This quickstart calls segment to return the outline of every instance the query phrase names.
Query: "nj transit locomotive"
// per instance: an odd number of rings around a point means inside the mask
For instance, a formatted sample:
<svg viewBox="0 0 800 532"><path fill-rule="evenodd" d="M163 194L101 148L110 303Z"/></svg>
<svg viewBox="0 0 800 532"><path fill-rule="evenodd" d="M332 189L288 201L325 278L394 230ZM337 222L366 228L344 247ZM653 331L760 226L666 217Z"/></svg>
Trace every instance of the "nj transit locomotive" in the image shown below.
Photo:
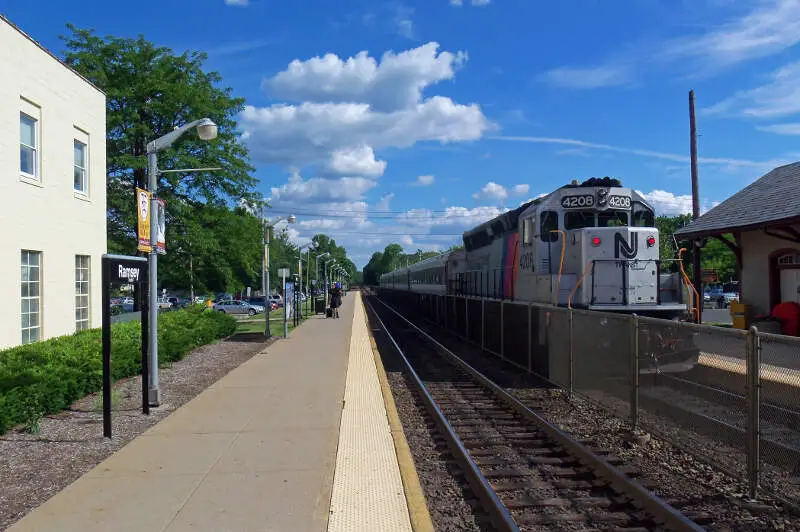
<svg viewBox="0 0 800 532"><path fill-rule="evenodd" d="M680 271L670 272L666 262L659 260L659 233L655 227L654 210L642 195L629 188L624 188L617 179L593 179L580 183L574 181L543 197L524 204L464 233L463 237L464 249L447 253L383 275L380 279L381 288L423 293L472 296L496 299L508 299L600 311L628 313L677 320L687 313L687 305L682 302L683 275ZM690 367L696 363L697 350L693 348L688 361Z"/></svg>

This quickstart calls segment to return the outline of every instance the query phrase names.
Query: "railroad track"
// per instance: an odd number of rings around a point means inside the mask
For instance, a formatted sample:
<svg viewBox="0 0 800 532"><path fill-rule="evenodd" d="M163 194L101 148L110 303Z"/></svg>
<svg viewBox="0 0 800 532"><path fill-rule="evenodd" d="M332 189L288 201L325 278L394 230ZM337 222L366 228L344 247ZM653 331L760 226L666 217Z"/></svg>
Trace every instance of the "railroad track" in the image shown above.
<svg viewBox="0 0 800 532"><path fill-rule="evenodd" d="M667 416L688 428L742 449L745 445L747 425L746 398L741 395L670 375L660 375L649 386L640 388L640 407L654 413ZM800 471L800 412L762 401L760 408L760 437L761 459L789 471Z"/></svg>
<svg viewBox="0 0 800 532"><path fill-rule="evenodd" d="M700 526L656 496L633 477L637 475L605 450L592 448L562 432L465 362L425 332L377 298L369 297L367 304L403 361L412 382L465 474L469 484L498 530L585 529L644 530L704 530ZM392 318L392 334L380 314Z"/></svg>

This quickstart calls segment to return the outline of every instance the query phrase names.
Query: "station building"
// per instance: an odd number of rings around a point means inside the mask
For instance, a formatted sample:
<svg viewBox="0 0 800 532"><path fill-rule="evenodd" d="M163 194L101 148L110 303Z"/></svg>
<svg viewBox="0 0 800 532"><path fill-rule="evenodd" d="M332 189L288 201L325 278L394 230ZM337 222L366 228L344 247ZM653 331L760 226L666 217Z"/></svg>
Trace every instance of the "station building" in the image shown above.
<svg viewBox="0 0 800 532"><path fill-rule="evenodd" d="M691 241L697 239L717 238L724 242L736 255L741 285L740 301L748 307L750 316L767 315L780 303L789 302L800 303L800 195L800 161L774 169L676 232L675 236L683 240Z"/></svg>
<svg viewBox="0 0 800 532"><path fill-rule="evenodd" d="M0 349L73 333L77 330L99 327L101 323L101 257L106 251L106 99L104 93L4 17L0 15L0 142L0 197L5 202L0 212L0 233L3 237L0 255L0 292L3 296L3 309L0 313Z"/></svg>

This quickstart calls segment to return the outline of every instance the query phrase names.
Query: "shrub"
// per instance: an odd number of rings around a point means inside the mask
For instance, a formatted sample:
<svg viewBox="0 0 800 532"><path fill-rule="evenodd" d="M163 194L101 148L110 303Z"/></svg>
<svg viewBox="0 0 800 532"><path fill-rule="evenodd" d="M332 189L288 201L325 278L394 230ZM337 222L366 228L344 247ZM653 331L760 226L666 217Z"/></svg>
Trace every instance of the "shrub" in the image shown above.
<svg viewBox="0 0 800 532"><path fill-rule="evenodd" d="M31 429L37 428L40 417L66 409L75 401L102 388L102 335L100 329L92 329L61 337L0 351L0 435L21 424ZM233 334L236 328L236 320L228 315L192 307L187 309L159 315L158 333L160 362L169 363L179 360L198 347ZM111 325L112 364L112 379L120 379L137 375L141 373L141 349L140 322L135 321Z"/></svg>

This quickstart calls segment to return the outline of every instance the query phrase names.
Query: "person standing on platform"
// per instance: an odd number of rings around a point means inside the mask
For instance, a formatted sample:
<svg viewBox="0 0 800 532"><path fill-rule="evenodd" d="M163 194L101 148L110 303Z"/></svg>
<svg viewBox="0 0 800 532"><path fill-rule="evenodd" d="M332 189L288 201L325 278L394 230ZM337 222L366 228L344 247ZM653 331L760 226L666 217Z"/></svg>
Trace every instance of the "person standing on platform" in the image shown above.
<svg viewBox="0 0 800 532"><path fill-rule="evenodd" d="M332 310L332 317L339 318L338 308L341 306L341 288L339 283L335 283L330 292L330 306Z"/></svg>

